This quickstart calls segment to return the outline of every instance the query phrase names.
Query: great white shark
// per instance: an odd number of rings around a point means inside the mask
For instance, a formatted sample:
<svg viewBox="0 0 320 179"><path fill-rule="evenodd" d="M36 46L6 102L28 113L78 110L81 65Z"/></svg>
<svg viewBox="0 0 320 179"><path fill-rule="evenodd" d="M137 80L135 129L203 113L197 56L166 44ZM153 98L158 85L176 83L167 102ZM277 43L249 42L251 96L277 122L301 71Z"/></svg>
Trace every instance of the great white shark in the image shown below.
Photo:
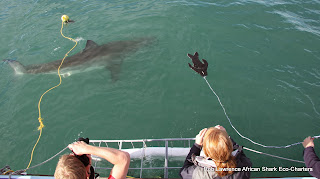
<svg viewBox="0 0 320 179"><path fill-rule="evenodd" d="M61 65L61 70L66 69L63 71L73 70L82 67L81 69L84 69L92 67L105 67L110 70L111 74L112 81L118 80L118 74L120 71L123 58L131 52L137 51L140 47L145 46L153 42L155 38L140 38L140 39L124 41L116 41L101 45L98 44L91 40L87 40L86 47L80 52L72 56L66 58L62 66ZM62 59L54 61L48 63L28 65L26 66L15 60L5 59L5 60L12 68L16 74L29 74L46 73L50 73L56 71L61 63Z"/></svg>

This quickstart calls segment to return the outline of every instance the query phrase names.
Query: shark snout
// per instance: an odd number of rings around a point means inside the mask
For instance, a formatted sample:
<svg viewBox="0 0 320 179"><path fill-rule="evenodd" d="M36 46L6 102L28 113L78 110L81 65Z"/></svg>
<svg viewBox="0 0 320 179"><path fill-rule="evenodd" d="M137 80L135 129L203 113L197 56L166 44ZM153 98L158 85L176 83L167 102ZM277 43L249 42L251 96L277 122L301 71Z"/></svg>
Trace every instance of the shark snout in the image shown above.
<svg viewBox="0 0 320 179"><path fill-rule="evenodd" d="M22 74L26 72L26 71L23 65L19 62L15 60L9 59L5 59L2 61L7 62L8 62L8 63L15 72L17 74Z"/></svg>

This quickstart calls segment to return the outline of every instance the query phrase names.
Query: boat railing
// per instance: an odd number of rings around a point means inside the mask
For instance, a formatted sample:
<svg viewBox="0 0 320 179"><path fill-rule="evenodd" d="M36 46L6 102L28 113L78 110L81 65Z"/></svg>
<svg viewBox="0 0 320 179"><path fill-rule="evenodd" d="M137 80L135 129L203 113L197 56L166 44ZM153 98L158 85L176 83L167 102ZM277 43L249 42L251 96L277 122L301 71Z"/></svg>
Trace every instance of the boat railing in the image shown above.
<svg viewBox="0 0 320 179"><path fill-rule="evenodd" d="M142 178L142 174L143 170L162 169L164 172L163 178L168 178L168 169L178 169L183 166L169 166L169 157L186 157L190 149L194 142L195 138L167 138L165 139L150 139L128 140L90 140L90 143L95 146L104 147L108 147L117 148L120 150L125 151L129 153L131 159L141 159L140 167L130 167L129 170L140 170L140 178ZM143 163L146 156L156 156L164 158L164 162L163 167L143 167ZM112 168L97 166L97 163L102 160L96 156L92 156L93 160L93 167L96 169L110 169Z"/></svg>

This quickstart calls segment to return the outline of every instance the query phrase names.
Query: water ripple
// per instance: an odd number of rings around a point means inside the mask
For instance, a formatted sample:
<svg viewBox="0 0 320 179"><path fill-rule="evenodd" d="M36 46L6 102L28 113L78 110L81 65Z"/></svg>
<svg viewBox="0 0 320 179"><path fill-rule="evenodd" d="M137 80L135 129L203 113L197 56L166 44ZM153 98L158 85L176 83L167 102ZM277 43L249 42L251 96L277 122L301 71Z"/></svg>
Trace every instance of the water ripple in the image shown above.
<svg viewBox="0 0 320 179"><path fill-rule="evenodd" d="M267 1L263 0L241 0L241 2L250 3L257 3L261 4L265 6L270 6L283 5L292 4L291 2L280 0L271 0Z"/></svg>
<svg viewBox="0 0 320 179"><path fill-rule="evenodd" d="M312 86L319 87L320 87L320 82L315 83L311 83L307 81L304 81L304 83L305 83Z"/></svg>
<svg viewBox="0 0 320 179"><path fill-rule="evenodd" d="M305 70L305 72L309 73L311 75L317 79L319 79L320 81L320 74L315 70L317 69L312 69L316 72L313 72Z"/></svg>
<svg viewBox="0 0 320 179"><path fill-rule="evenodd" d="M295 13L288 11L279 11L277 10L272 12L275 14L277 14L281 16L287 20L285 21L293 25L294 25L297 30L302 31L309 32L318 36L320 36L320 26L312 25L309 24L313 23L318 23L318 21L317 20L309 19L303 17Z"/></svg>
<svg viewBox="0 0 320 179"><path fill-rule="evenodd" d="M310 95L307 94L303 92L303 89L302 91L301 87L296 86L290 83L283 80L277 79L277 81L278 81L295 90L296 90L306 97L310 102L315 113L319 116L320 116L320 114L317 110L314 102L310 96ZM302 99L298 100L301 101L301 100Z"/></svg>

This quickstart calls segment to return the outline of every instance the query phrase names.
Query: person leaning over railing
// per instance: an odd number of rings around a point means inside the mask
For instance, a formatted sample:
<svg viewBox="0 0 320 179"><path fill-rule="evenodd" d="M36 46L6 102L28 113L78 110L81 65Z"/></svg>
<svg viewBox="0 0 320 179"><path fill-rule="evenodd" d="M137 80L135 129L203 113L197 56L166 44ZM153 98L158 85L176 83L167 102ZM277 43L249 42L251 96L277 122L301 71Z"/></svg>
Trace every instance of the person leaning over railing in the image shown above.
<svg viewBox="0 0 320 179"><path fill-rule="evenodd" d="M54 175L55 179L81 179L94 178L94 174L93 169L91 166L91 155L95 155L99 157L103 158L114 165L109 176L109 179L121 179L126 178L130 162L130 155L126 152L111 148L103 147L98 147L89 145L83 141L79 141L68 145L68 148L73 151L73 154L68 154L64 155L60 158L55 171Z"/></svg>
<svg viewBox="0 0 320 179"><path fill-rule="evenodd" d="M247 158L242 149L242 146L237 145L228 135L224 127L218 125L208 129L206 128L200 131L196 138L195 144L192 147L185 161L183 166L180 171L180 176L185 179L206 178L238 178L245 179L250 178L250 169L244 170L242 169L247 167L250 168L252 164L249 158ZM206 157L200 156L201 149L202 149Z"/></svg>
<svg viewBox="0 0 320 179"><path fill-rule="evenodd" d="M317 178L320 178L320 160L316 154L314 148L314 141L313 143L314 138L311 138L310 136L306 138L302 144L303 144L304 148L305 148L303 152L304 160L306 167L311 168L312 168L313 171L308 172L313 176Z"/></svg>

